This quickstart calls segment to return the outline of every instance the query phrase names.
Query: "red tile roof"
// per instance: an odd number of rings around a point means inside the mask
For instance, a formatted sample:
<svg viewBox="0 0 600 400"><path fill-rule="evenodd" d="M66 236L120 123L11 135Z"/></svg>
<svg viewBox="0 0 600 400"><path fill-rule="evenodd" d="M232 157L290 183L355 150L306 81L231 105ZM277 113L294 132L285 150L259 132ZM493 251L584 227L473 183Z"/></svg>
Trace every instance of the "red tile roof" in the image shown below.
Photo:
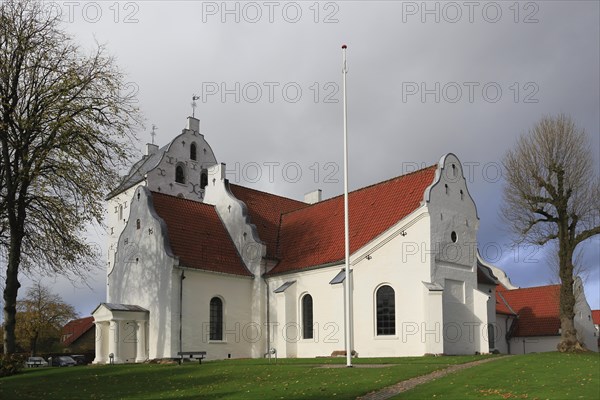
<svg viewBox="0 0 600 400"><path fill-rule="evenodd" d="M594 324L600 325L600 310L592 310L592 319Z"/></svg>
<svg viewBox="0 0 600 400"><path fill-rule="evenodd" d="M73 320L67 323L62 329L62 336L63 338L62 343L67 346L68 346L81 337L81 336L94 327L94 317L90 316L84 318Z"/></svg>
<svg viewBox="0 0 600 400"><path fill-rule="evenodd" d="M180 264L187 267L230 274L251 276L240 257L236 248L213 206L164 194L152 192L154 208L167 225L169 241L173 252L179 259Z"/></svg>
<svg viewBox="0 0 600 400"><path fill-rule="evenodd" d="M267 193L234 184L229 184L230 189L236 198L244 202L247 206L250 217L250 222L256 226L260 240L266 244L267 248L267 252L266 256L269 258L276 258L277 239L280 223L281 214L309 206L306 203L291 199Z"/></svg>
<svg viewBox="0 0 600 400"><path fill-rule="evenodd" d="M343 260L344 256L344 203L343 196L339 196L282 215L278 251L280 261L270 273L272 274L297 270ZM435 165L424 169L351 192L349 196L350 248L352 254L419 207L424 197L424 191L433 182L437 166Z"/></svg>
<svg viewBox="0 0 600 400"><path fill-rule="evenodd" d="M498 314L511 315L516 315L516 313L512 310L510 306L502 294L497 289L496 292L496 313ZM502 285L499 285L496 287L500 286Z"/></svg>
<svg viewBox="0 0 600 400"><path fill-rule="evenodd" d="M538 336L559 335L560 324L559 311L559 301L560 285L554 285L508 290L499 285L497 290L506 300L512 309L518 314L517 327L513 336L521 337Z"/></svg>

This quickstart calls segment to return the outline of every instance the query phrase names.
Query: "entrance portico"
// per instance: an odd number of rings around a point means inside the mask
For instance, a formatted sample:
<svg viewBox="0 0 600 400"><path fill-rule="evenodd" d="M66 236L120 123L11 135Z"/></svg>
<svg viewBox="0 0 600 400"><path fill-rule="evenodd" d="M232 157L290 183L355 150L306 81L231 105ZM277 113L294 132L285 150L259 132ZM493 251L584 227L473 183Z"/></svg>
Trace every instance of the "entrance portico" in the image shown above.
<svg viewBox="0 0 600 400"><path fill-rule="evenodd" d="M135 305L129 305L109 303L101 303L92 313L96 327L96 354L93 364L145 362L148 358L147 338L147 325L149 314L148 310Z"/></svg>

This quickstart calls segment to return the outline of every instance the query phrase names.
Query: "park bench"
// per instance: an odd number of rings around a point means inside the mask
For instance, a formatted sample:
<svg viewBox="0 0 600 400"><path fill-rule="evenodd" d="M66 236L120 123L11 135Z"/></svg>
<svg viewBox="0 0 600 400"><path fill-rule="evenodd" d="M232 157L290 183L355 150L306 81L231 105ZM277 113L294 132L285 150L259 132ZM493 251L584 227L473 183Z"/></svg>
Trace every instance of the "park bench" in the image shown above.
<svg viewBox="0 0 600 400"><path fill-rule="evenodd" d="M179 365L180 363L180 366L184 359L191 359L189 360L197 359L199 360L199 364L201 364L202 360L206 357L207 352L205 351L188 351L186 352L179 352L177 353L179 357Z"/></svg>

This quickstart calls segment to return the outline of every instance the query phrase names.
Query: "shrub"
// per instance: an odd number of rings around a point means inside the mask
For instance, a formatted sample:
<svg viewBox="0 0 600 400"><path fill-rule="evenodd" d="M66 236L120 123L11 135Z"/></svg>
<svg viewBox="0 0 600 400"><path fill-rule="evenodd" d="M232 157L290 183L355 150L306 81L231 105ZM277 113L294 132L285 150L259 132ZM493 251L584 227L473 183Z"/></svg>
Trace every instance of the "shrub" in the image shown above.
<svg viewBox="0 0 600 400"><path fill-rule="evenodd" d="M0 377L13 375L19 372L23 368L25 360L24 356L13 354L7 355L0 355Z"/></svg>

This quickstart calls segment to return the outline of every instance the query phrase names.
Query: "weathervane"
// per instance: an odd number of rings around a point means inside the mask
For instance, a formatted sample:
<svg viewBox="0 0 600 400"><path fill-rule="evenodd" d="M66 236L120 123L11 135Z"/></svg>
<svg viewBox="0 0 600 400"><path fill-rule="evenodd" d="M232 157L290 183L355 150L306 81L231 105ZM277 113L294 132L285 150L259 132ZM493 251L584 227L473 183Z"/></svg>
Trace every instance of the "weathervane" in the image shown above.
<svg viewBox="0 0 600 400"><path fill-rule="evenodd" d="M152 129L150 133L151 137L151 143L154 144L154 139L156 135L156 132L157 128L153 123L152 128Z"/></svg>
<svg viewBox="0 0 600 400"><path fill-rule="evenodd" d="M192 98L192 102L191 104L193 111L191 116L195 118L195 110L197 106L196 99L197 101L200 97L194 94L193 94Z"/></svg>

